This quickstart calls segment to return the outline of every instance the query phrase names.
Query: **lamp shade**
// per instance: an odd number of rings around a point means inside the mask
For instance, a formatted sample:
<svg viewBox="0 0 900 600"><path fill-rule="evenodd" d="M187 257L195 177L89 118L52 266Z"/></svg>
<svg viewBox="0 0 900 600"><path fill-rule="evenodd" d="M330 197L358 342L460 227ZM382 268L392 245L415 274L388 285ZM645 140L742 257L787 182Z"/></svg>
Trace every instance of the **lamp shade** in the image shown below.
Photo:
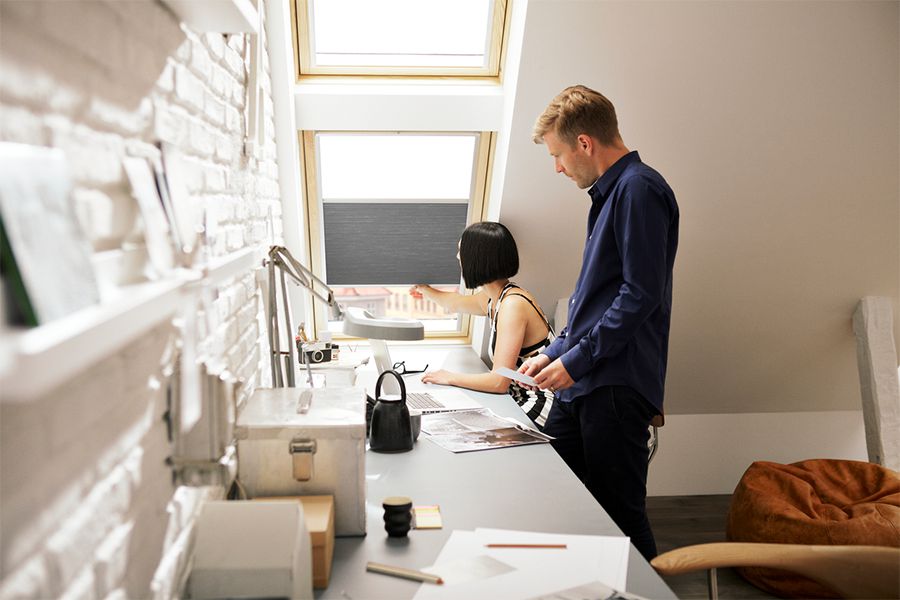
<svg viewBox="0 0 900 600"><path fill-rule="evenodd" d="M421 321L410 319L377 318L367 311L358 307L346 307L343 316L343 331L346 335L355 337L379 340L388 340L411 341L424 339L424 326Z"/></svg>

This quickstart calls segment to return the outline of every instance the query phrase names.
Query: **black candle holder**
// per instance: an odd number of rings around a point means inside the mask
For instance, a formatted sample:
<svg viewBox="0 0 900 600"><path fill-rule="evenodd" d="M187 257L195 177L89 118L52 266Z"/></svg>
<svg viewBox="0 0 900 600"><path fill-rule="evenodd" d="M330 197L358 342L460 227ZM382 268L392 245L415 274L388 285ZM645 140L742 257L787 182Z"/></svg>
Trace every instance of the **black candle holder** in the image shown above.
<svg viewBox="0 0 900 600"><path fill-rule="evenodd" d="M412 500L407 497L396 496L383 499L385 529L390 537L406 537L411 527L412 515Z"/></svg>

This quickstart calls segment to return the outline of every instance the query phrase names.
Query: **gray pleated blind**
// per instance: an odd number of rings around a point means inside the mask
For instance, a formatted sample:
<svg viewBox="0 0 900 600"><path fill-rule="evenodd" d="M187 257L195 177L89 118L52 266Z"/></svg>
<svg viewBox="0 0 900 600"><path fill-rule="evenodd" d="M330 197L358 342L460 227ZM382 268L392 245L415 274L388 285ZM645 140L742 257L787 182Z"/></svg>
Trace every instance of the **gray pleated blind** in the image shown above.
<svg viewBox="0 0 900 600"><path fill-rule="evenodd" d="M326 265L326 280L329 286L378 285L408 285L418 283L449 285L458 283L460 279L459 263L456 259L459 237L466 226L467 203L327 203L323 204Z"/></svg>

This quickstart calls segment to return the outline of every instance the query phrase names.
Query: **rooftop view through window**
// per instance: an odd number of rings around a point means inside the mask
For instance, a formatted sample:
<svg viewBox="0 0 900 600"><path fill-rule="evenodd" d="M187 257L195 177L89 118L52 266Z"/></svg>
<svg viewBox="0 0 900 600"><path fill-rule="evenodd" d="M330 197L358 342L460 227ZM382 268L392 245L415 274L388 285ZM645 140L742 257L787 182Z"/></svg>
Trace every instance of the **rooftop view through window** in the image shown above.
<svg viewBox="0 0 900 600"><path fill-rule="evenodd" d="M370 312L374 317L411 318L421 320L427 332L444 332L457 330L458 317L457 313L449 313L433 302L427 299L416 299L408 294L409 286L398 287L394 286L363 286L357 287L333 288L336 300L344 307L360 307ZM337 321L329 321L329 330L335 333L341 332L341 323ZM459 291L458 286L433 286L443 291Z"/></svg>

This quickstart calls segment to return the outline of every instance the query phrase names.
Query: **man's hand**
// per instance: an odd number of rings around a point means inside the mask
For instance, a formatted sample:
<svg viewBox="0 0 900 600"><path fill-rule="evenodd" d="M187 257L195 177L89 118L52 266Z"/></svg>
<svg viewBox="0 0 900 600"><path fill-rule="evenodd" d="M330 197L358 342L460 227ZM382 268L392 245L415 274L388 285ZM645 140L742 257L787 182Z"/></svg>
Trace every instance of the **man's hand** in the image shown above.
<svg viewBox="0 0 900 600"><path fill-rule="evenodd" d="M560 359L556 359L534 376L536 382L540 389L547 389L552 392L556 392L571 387L575 383L564 366Z"/></svg>
<svg viewBox="0 0 900 600"><path fill-rule="evenodd" d="M550 364L550 358L543 354L538 354L538 355L525 360L518 370L518 372L526 375L532 377L537 373Z"/></svg>
<svg viewBox="0 0 900 600"><path fill-rule="evenodd" d="M546 355L538 354L538 355L525 360L517 371L528 376L533 377L550 363L550 359ZM518 383L523 387L536 392L539 388L523 383Z"/></svg>
<svg viewBox="0 0 900 600"><path fill-rule="evenodd" d="M536 356L526 360L519 369L519 372L534 378L537 384L539 389L548 389L553 392L568 388L574 385L574 381L570 376L560 360L551 361L545 354L540 354Z"/></svg>

